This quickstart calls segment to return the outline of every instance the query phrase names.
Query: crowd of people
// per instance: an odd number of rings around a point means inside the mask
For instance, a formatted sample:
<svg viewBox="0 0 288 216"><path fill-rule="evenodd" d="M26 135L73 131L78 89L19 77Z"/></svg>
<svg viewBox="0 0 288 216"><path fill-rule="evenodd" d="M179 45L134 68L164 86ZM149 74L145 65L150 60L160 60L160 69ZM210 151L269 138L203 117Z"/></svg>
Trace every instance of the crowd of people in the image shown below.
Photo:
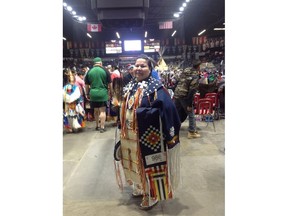
<svg viewBox="0 0 288 216"><path fill-rule="evenodd" d="M93 64L72 65L63 69L63 87L68 84L72 84L70 79L68 78L73 76L75 88L78 88L80 92L80 97L74 102L80 104L84 111L84 116L84 120L89 121L96 121L96 130L102 133L105 132L105 120L115 120L115 127L119 109L115 105L118 100L116 95L121 91L119 88L127 85L135 76L135 65L129 64L123 66L113 65L108 65L104 66L101 58L98 57L93 60ZM179 95L179 89L181 85L188 87L187 84L183 83L183 80L189 81L194 76L197 86L189 89L194 89L193 92L194 95L197 91L202 99L208 91L218 93L220 105L220 112L222 116L225 116L225 76L215 68L205 68L199 66L203 64L203 60L196 60L199 64L195 66L195 61L189 62L186 67L179 67L179 61L175 64L171 63L168 66L168 70L159 70L155 61L149 57L151 61L152 68L151 75L155 79L160 81L170 94L179 111L181 120L183 123L183 118L193 114L184 107L184 108L179 105L180 100L183 107L183 101L179 98L183 92ZM69 113L67 108L68 104L64 99L63 107L64 111L64 116L66 121L65 126L66 131L77 131L79 127L74 130L68 122ZM95 73L96 69L101 70L103 74L100 79L99 77L92 79L93 75L86 76L89 70L90 74ZM192 96L191 92L186 96L190 99L186 103L191 104ZM198 135L194 135L194 137L199 136L198 132L191 126L189 131L193 131ZM68 93L66 89L63 93L67 97L75 91ZM102 92L102 98L100 99L95 98L96 91L99 98L100 92ZM71 116L76 116L83 115L83 114L76 112ZM192 68L194 71L194 75L192 76L191 75ZM95 104L95 102L101 102L101 104ZM182 109L186 110L184 113ZM105 76L104 75L103 71L105 71ZM104 97L104 92L106 92Z"/></svg>
<svg viewBox="0 0 288 216"><path fill-rule="evenodd" d="M202 62L198 60L193 60L190 67L183 68L176 68L166 71L157 71L155 61L146 55L139 55L134 63L120 67L116 65L110 65L104 66L101 58L97 57L93 59L93 64L91 68L83 65L78 67L66 68L63 71L63 110L64 128L66 132L74 132L85 127L85 121L95 121L95 130L103 134L106 130L105 126L108 116L114 116L116 133L114 156L118 185L122 186L119 162L123 167L125 181L133 188L132 197L142 196L140 208L145 210L150 209L160 201L173 198L174 192L178 185L180 168L179 153L180 140L179 133L182 122L188 118L188 124L187 139L202 137L197 130L193 105L194 95L200 91L217 92L222 95L222 108L224 113L225 80L221 72L199 68Z"/></svg>

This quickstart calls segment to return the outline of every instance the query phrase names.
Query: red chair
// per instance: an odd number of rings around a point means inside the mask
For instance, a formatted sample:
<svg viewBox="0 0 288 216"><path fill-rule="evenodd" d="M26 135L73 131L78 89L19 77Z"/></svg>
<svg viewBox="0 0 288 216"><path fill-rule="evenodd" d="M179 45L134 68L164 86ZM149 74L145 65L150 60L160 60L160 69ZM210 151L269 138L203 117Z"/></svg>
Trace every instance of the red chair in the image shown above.
<svg viewBox="0 0 288 216"><path fill-rule="evenodd" d="M212 99L213 103L213 110L215 111L214 114L214 119L218 120L219 118L219 108L220 110L219 104L220 106L219 102L219 98L218 93L206 93L205 96L205 98L209 98Z"/></svg>
<svg viewBox="0 0 288 216"><path fill-rule="evenodd" d="M200 99L199 99L197 107L195 114L195 119L199 121L205 121L207 122L207 126L206 127L208 126L209 122L212 122L213 124L214 131L216 131L215 128L214 119L214 115L215 113L213 107L213 99L209 98L202 98Z"/></svg>

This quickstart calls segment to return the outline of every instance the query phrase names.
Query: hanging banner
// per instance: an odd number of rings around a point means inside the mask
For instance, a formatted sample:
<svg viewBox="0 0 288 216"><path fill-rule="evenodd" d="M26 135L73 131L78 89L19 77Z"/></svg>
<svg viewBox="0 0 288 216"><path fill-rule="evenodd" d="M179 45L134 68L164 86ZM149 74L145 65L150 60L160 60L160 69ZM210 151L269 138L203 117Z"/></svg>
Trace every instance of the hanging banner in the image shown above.
<svg viewBox="0 0 288 216"><path fill-rule="evenodd" d="M84 49L79 49L81 58L83 58L84 53Z"/></svg>
<svg viewBox="0 0 288 216"><path fill-rule="evenodd" d="M203 41L202 43L202 37L198 37L198 44L201 45L202 45Z"/></svg>
<svg viewBox="0 0 288 216"><path fill-rule="evenodd" d="M224 39L221 37L220 40L220 47L224 47L225 45Z"/></svg>
<svg viewBox="0 0 288 216"><path fill-rule="evenodd" d="M79 55L79 50L78 49L74 49L74 54L77 59Z"/></svg>
<svg viewBox="0 0 288 216"><path fill-rule="evenodd" d="M68 51L70 49L72 49L72 42L71 41L67 41L67 47Z"/></svg>
<svg viewBox="0 0 288 216"><path fill-rule="evenodd" d="M98 57L100 53L100 49L96 49L96 54Z"/></svg>
<svg viewBox="0 0 288 216"><path fill-rule="evenodd" d="M72 48L77 49L77 42L74 42L74 47Z"/></svg>
<svg viewBox="0 0 288 216"><path fill-rule="evenodd" d="M178 45L177 47L178 49L178 54L182 54L182 46Z"/></svg>
<svg viewBox="0 0 288 216"><path fill-rule="evenodd" d="M170 46L167 46L165 52L168 54L170 54L170 48L171 50Z"/></svg>
<svg viewBox="0 0 288 216"><path fill-rule="evenodd" d="M102 56L106 55L105 54L105 49L103 48L102 47L101 52Z"/></svg>
<svg viewBox="0 0 288 216"><path fill-rule="evenodd" d="M187 48L187 45L183 45L182 48L183 46L183 52L186 52Z"/></svg>
<svg viewBox="0 0 288 216"><path fill-rule="evenodd" d="M89 56L89 49L87 47L85 50L86 57L88 58Z"/></svg>
<svg viewBox="0 0 288 216"><path fill-rule="evenodd" d="M172 47L173 54L176 54L176 48L177 47L173 46Z"/></svg>
<svg viewBox="0 0 288 216"><path fill-rule="evenodd" d="M93 54L95 54L95 50L93 49L91 49L91 55L93 59L95 55Z"/></svg>
<svg viewBox="0 0 288 216"><path fill-rule="evenodd" d="M70 53L70 57L74 58L73 57L73 49L69 49Z"/></svg>

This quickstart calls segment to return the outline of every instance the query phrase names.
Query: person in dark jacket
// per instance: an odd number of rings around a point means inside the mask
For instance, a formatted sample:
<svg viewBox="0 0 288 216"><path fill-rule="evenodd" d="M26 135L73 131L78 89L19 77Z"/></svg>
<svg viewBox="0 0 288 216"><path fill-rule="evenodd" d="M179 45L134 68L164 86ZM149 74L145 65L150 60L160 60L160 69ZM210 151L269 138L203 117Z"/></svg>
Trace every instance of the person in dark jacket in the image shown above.
<svg viewBox="0 0 288 216"><path fill-rule="evenodd" d="M193 104L194 96L197 91L197 89L199 85L199 71L201 62L200 60L196 60L194 61L193 62L193 67L189 67L184 69L181 74L174 92L174 102L179 115L181 119L181 122L184 122L188 116L189 120L188 133L187 138L196 138L201 137L199 133L196 129L196 123Z"/></svg>

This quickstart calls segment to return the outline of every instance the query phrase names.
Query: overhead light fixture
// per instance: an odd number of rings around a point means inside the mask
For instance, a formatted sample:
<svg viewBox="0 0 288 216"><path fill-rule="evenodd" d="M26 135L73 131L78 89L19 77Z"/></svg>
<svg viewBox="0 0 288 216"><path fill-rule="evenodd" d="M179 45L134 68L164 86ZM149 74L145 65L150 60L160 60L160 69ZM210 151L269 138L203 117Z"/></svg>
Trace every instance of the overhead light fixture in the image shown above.
<svg viewBox="0 0 288 216"><path fill-rule="evenodd" d="M176 30L172 33L171 37L173 37L176 33L177 31Z"/></svg>
<svg viewBox="0 0 288 216"><path fill-rule="evenodd" d="M145 31L145 34L144 36L146 39L147 35L147 31Z"/></svg>
<svg viewBox="0 0 288 216"><path fill-rule="evenodd" d="M225 28L214 28L215 31L220 30L225 30Z"/></svg>
<svg viewBox="0 0 288 216"><path fill-rule="evenodd" d="M73 19L78 22L81 22L86 20L86 17L82 16L81 18L80 16L76 15L78 13L74 10L73 9L73 8L66 3L64 1L63 5L64 9L68 11L69 11L69 12L72 16Z"/></svg>
<svg viewBox="0 0 288 216"><path fill-rule="evenodd" d="M70 11L72 11L73 10L71 6L67 6L67 10Z"/></svg>
<svg viewBox="0 0 288 216"><path fill-rule="evenodd" d="M87 36L91 38L93 37L88 33L87 32Z"/></svg>
<svg viewBox="0 0 288 216"><path fill-rule="evenodd" d="M185 0L187 1L181 4L183 5L179 8L179 12L174 13L173 16L177 18L179 18L182 13L183 16L184 12L186 6L187 8L187 3L191 1L189 0Z"/></svg>
<svg viewBox="0 0 288 216"><path fill-rule="evenodd" d="M205 32L207 30L205 29L203 30L199 33L198 32L198 36L199 36Z"/></svg>
<svg viewBox="0 0 288 216"><path fill-rule="evenodd" d="M64 40L66 41L66 38L64 36L63 39Z"/></svg>
<svg viewBox="0 0 288 216"><path fill-rule="evenodd" d="M86 17L82 17L77 15L75 15L72 17L80 22L87 20L86 19Z"/></svg>
<svg viewBox="0 0 288 216"><path fill-rule="evenodd" d="M118 32L116 32L116 35L119 40L120 38L120 36Z"/></svg>

